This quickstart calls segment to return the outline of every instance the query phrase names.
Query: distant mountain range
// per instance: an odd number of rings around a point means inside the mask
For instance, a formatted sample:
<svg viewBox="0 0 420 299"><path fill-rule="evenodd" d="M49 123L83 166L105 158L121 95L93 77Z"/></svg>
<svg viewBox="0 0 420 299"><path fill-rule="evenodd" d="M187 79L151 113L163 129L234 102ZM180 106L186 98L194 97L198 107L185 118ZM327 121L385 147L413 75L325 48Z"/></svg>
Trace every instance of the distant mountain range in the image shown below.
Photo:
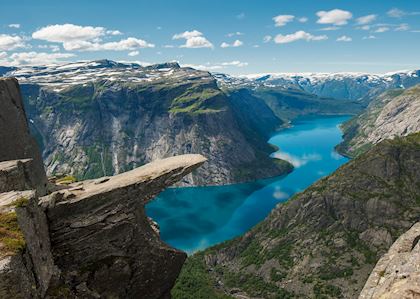
<svg viewBox="0 0 420 299"><path fill-rule="evenodd" d="M20 82L31 127L43 150L43 156L49 174L60 173L69 173L81 179L98 177L122 172L156 159L186 153L202 153L210 161L196 172L186 177L182 184L191 185L232 183L283 174L291 171L291 165L281 160L274 161L267 156L274 149L265 143L272 132L287 125L297 116L313 114L357 114L378 94L390 88L405 88L420 82L419 71L410 71L381 75L353 74L271 74L234 77L223 74L215 74L181 66L174 62L145 66L133 63L123 63L105 60L43 66L0 67L0 75L16 77Z"/></svg>
<svg viewBox="0 0 420 299"><path fill-rule="evenodd" d="M232 87L274 87L291 88L304 91L318 96L339 99L362 100L369 101L370 97L379 94L388 89L401 88L407 88L420 83L420 70L412 70L381 74L351 73L278 73L258 74L235 77L223 74L215 74L216 77L222 85Z"/></svg>

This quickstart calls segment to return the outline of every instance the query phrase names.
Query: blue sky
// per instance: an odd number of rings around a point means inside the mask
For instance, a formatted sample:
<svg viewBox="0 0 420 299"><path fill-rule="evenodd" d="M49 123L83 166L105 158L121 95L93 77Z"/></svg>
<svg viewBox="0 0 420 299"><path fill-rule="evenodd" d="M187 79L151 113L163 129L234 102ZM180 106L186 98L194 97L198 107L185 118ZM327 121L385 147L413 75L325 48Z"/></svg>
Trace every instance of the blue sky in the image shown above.
<svg viewBox="0 0 420 299"><path fill-rule="evenodd" d="M62 1L38 0L19 0L2 3L2 16L0 20L0 65L42 64L69 61L101 59L106 58L119 61L137 61L143 63L153 63L177 60L182 64L213 71L234 74L242 74L272 72L340 72L345 71L368 72L386 72L398 70L420 68L420 1L408 0L389 1L383 0L311 0L301 1L269 0L260 1L252 0L169 0L137 1L125 0L113 1L83 0Z"/></svg>

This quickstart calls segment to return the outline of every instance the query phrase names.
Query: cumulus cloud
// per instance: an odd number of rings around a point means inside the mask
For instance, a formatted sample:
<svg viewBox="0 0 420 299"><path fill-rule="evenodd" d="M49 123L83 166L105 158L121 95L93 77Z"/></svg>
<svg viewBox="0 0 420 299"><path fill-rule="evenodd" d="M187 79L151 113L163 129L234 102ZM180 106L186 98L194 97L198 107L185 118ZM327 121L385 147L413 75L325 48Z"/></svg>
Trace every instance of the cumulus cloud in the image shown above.
<svg viewBox="0 0 420 299"><path fill-rule="evenodd" d="M363 16L356 19L356 23L359 25L363 25L368 24L374 21L375 19L376 21L377 15L373 14L371 14L369 15Z"/></svg>
<svg viewBox="0 0 420 299"><path fill-rule="evenodd" d="M96 38L100 37L106 34L106 29L103 27L81 26L72 24L57 24L55 25L49 25L40 29L36 31L32 34L32 38L52 42L60 42L62 43L74 41L83 41L92 40Z"/></svg>
<svg viewBox="0 0 420 299"><path fill-rule="evenodd" d="M0 52L0 59L6 58L7 57L7 53L5 52Z"/></svg>
<svg viewBox="0 0 420 299"><path fill-rule="evenodd" d="M319 17L317 23L322 24L331 24L336 25L338 26L347 24L350 19L352 18L352 14L351 12L339 9L332 9L334 10L326 11L319 11L315 14Z"/></svg>
<svg viewBox="0 0 420 299"><path fill-rule="evenodd" d="M31 51L33 52L24 52L14 53L1 62L4 64L12 66L29 65L41 65L66 62L66 59L70 58L75 57L75 54L69 53L53 53L37 52Z"/></svg>
<svg viewBox="0 0 420 299"><path fill-rule="evenodd" d="M286 25L288 23L294 20L295 16L291 15L279 15L272 18L275 23L276 28L277 27L281 27Z"/></svg>
<svg viewBox="0 0 420 299"><path fill-rule="evenodd" d="M26 46L22 37L17 36L4 34L0 34L0 51L7 51L14 50L18 48L22 48L26 47Z"/></svg>
<svg viewBox="0 0 420 299"><path fill-rule="evenodd" d="M87 41L80 40L78 41L72 41L64 43L63 44L64 49L70 51L117 51L134 50L140 48L152 48L156 46L147 42L143 40L131 37L129 38L114 42L109 42L103 43Z"/></svg>
<svg viewBox="0 0 420 299"><path fill-rule="evenodd" d="M53 52L58 52L60 51L60 47L56 45L39 45L38 48L43 49L49 49Z"/></svg>
<svg viewBox="0 0 420 299"><path fill-rule="evenodd" d="M341 42L351 42L352 40L352 38L345 35L341 36L336 39L336 41Z"/></svg>
<svg viewBox="0 0 420 299"><path fill-rule="evenodd" d="M302 17L298 18L298 21L302 23L304 23L308 21L308 18L306 17Z"/></svg>
<svg viewBox="0 0 420 299"><path fill-rule="evenodd" d="M179 47L184 48L213 48L213 44L204 37L202 33L196 30L192 30L194 31L186 31L182 33L176 34L174 35L172 39L174 40L185 39L185 44L184 44Z"/></svg>
<svg viewBox="0 0 420 299"><path fill-rule="evenodd" d="M329 38L325 35L313 35L304 31L298 31L296 32L291 34L285 35L280 34L275 37L274 40L275 43L280 44L289 43L294 42L299 40L312 41L319 41L328 39Z"/></svg>
<svg viewBox="0 0 420 299"><path fill-rule="evenodd" d="M219 46L222 48L235 47L239 47L243 45L243 42L239 40L235 40L234 42L230 44L226 42L224 42Z"/></svg>
<svg viewBox="0 0 420 299"><path fill-rule="evenodd" d="M19 29L21 26L20 24L15 23L13 24L9 24L8 27L11 28Z"/></svg>
<svg viewBox="0 0 420 299"><path fill-rule="evenodd" d="M113 35L122 35L123 33L118 30L108 30L107 29L106 34Z"/></svg>
<svg viewBox="0 0 420 299"><path fill-rule="evenodd" d="M114 36L123 34L117 30L108 30L103 27L82 26L71 24L57 24L55 25L50 25L41 28L32 34L32 38L51 42L62 43L64 49L70 51L95 51L110 50L114 51L133 50L140 48L152 48L154 45L143 40L131 37L117 41L102 43L102 37L107 36Z"/></svg>

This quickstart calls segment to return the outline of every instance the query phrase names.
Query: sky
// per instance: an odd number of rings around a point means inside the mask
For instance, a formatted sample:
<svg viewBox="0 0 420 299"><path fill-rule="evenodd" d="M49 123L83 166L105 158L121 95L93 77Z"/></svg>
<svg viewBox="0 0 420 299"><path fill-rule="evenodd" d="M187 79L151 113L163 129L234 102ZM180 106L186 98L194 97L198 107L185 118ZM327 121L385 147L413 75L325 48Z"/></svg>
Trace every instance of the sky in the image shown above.
<svg viewBox="0 0 420 299"><path fill-rule="evenodd" d="M72 61L105 59L136 62L144 64L178 61L181 65L236 75L273 72L359 72L380 73L420 68L420 1L414 0L219 0L121 0L117 1L81 0L61 1L53 0L15 0L2 3L0 23L0 66L40 65Z"/></svg>

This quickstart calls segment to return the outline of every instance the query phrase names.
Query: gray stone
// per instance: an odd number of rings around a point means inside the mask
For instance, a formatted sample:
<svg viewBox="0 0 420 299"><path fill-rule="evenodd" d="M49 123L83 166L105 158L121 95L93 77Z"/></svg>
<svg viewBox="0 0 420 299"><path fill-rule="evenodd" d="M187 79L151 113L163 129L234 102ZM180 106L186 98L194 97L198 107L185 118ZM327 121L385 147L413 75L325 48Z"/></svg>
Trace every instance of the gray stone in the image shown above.
<svg viewBox="0 0 420 299"><path fill-rule="evenodd" d="M386 254L379 260L369 277L358 299L374 299L378 298L387 299L414 298L420 298L420 221L409 230L397 239Z"/></svg>
<svg viewBox="0 0 420 299"><path fill-rule="evenodd" d="M16 79L12 78L0 78L0 161L5 161L29 158L33 160L31 176L31 181L36 183L37 191L42 195L46 195L47 184L47 180L40 152L34 138L30 135L29 128L18 83Z"/></svg>

